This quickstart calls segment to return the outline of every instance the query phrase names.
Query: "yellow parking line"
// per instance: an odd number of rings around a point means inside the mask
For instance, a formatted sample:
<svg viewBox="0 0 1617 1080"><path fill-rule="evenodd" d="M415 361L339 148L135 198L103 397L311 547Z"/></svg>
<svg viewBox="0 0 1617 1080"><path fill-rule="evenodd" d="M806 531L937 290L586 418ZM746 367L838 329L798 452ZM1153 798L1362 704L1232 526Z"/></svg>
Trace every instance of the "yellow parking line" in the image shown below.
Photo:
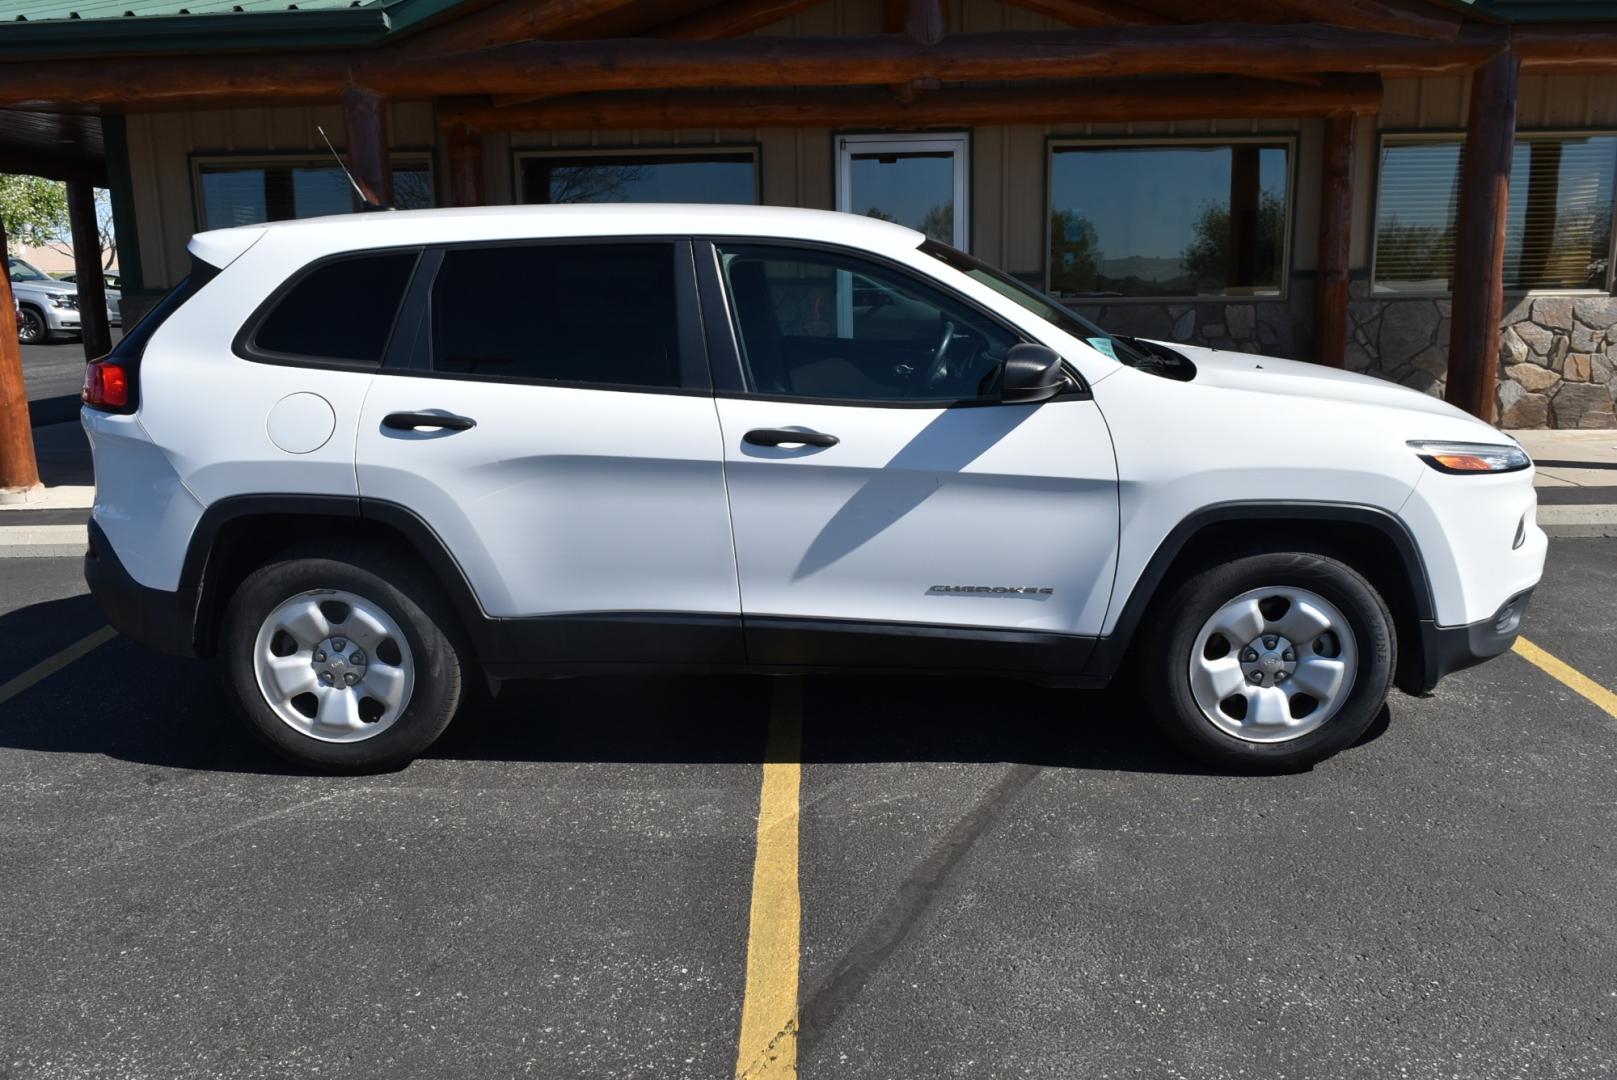
<svg viewBox="0 0 1617 1080"><path fill-rule="evenodd" d="M1613 718L1617 720L1617 695L1528 640L1519 637L1513 647L1515 652L1551 676L1590 701Z"/></svg>
<svg viewBox="0 0 1617 1080"><path fill-rule="evenodd" d="M736 1078L793 1077L797 1076L797 1025L801 904L799 885L799 823L801 770L802 682L795 678L775 679L768 742L764 763L751 900L746 979L736 1071Z"/></svg>
<svg viewBox="0 0 1617 1080"><path fill-rule="evenodd" d="M59 671L117 635L110 626L103 626L97 630L37 664L0 686L0 705Z"/></svg>

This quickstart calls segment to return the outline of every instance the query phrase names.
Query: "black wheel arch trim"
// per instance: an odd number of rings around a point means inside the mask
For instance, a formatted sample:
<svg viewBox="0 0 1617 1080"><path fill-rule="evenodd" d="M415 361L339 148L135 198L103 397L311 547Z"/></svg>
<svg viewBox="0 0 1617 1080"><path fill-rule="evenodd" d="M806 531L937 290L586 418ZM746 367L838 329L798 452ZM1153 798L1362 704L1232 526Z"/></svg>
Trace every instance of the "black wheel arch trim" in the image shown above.
<svg viewBox="0 0 1617 1080"><path fill-rule="evenodd" d="M485 629L491 621L482 608L464 572L436 532L416 512L396 503L350 495L281 494L253 494L223 498L207 506L191 535L179 582L180 604L192 614L194 652L202 657L212 654L214 628L205 616L213 609L210 574L219 535L226 525L244 518L295 515L377 522L399 536L425 563L450 600L473 644L481 653L489 643Z"/></svg>
<svg viewBox="0 0 1617 1080"><path fill-rule="evenodd" d="M226 524L246 517L300 514L377 522L402 538L423 561L448 596L479 658L491 664L522 662L526 644L555 646L567 641L540 626L553 621L558 632L570 620L505 619L487 615L458 561L432 527L413 510L394 502L347 495L257 494L223 498L207 507L192 534L181 573L177 603L191 618L195 655L211 654L213 627L205 624L205 601L211 605L208 574L218 536ZM1433 624L1431 588L1418 546L1404 523L1387 510L1360 504L1296 501L1226 502L1200 509L1180 521L1161 542L1130 591L1112 634L1081 640L1087 659L1071 675L1096 685L1115 676L1140 623L1174 563L1194 536L1209 526L1236 521L1335 521L1372 526L1389 540L1401 556L1418 619L1423 627ZM704 646L722 656L721 663L746 663L740 648L743 618L715 615L707 620L715 634L704 644L693 641L693 655L668 658L677 662L696 662ZM841 666L842 656L771 656L767 646L757 660L770 663ZM809 630L808 621L761 618L749 621L751 631ZM588 618L589 627L606 633L634 618L626 613ZM815 637L843 628L839 619L815 628ZM1083 653L1070 645L1059 650L1070 664ZM1427 634L1419 634L1405 646L1426 650ZM1014 671L1022 666L1001 660L991 667ZM661 620L648 618L648 630ZM1048 661L1033 667L1050 669Z"/></svg>
<svg viewBox="0 0 1617 1080"><path fill-rule="evenodd" d="M1233 501L1209 505L1187 515L1165 536L1131 589L1112 632L1100 638L1084 672L1090 677L1109 678L1115 675L1141 622L1175 562L1195 536L1208 527L1240 521L1294 521L1350 523L1372 527L1388 539L1400 555L1418 623L1429 624L1435 617L1429 576L1420 550L1406 523L1391 511L1366 504L1300 500ZM1404 644L1406 648L1425 648L1425 642L1420 637Z"/></svg>

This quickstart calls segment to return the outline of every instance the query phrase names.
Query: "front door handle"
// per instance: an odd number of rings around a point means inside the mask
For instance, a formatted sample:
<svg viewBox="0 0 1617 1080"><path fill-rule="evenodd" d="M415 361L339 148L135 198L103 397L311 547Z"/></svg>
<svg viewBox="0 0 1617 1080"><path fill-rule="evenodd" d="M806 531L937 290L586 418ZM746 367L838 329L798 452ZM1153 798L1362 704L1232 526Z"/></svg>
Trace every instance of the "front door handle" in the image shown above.
<svg viewBox="0 0 1617 1080"><path fill-rule="evenodd" d="M743 442L757 446L805 445L824 448L837 445L840 441L836 436L813 431L782 429L753 429L743 436Z"/></svg>
<svg viewBox="0 0 1617 1080"><path fill-rule="evenodd" d="M394 430L416 430L424 428L431 428L461 431L475 427L476 421L470 418L448 414L424 412L397 412L388 414L382 419L382 427Z"/></svg>

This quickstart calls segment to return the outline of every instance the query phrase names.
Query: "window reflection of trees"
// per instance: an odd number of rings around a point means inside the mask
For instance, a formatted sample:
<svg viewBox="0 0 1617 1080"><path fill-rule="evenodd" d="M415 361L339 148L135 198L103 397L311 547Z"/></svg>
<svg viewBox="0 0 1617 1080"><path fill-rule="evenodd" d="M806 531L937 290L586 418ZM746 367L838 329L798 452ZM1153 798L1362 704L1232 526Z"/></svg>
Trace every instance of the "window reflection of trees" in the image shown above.
<svg viewBox="0 0 1617 1080"><path fill-rule="evenodd" d="M629 185L644 182L650 175L650 166L635 164L589 164L585 165L556 165L549 168L549 194L551 203L624 202L627 198L625 190Z"/></svg>

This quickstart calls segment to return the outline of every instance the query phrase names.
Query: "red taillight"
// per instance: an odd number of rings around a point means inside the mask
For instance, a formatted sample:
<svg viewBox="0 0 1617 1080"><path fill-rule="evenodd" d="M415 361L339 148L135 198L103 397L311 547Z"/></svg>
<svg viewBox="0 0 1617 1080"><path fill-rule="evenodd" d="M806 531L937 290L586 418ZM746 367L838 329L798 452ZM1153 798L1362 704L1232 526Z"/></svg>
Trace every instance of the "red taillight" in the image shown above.
<svg viewBox="0 0 1617 1080"><path fill-rule="evenodd" d="M119 364L108 361L97 361L87 365L86 375L81 397L85 403L92 406L112 409L125 408L130 404L128 371Z"/></svg>

